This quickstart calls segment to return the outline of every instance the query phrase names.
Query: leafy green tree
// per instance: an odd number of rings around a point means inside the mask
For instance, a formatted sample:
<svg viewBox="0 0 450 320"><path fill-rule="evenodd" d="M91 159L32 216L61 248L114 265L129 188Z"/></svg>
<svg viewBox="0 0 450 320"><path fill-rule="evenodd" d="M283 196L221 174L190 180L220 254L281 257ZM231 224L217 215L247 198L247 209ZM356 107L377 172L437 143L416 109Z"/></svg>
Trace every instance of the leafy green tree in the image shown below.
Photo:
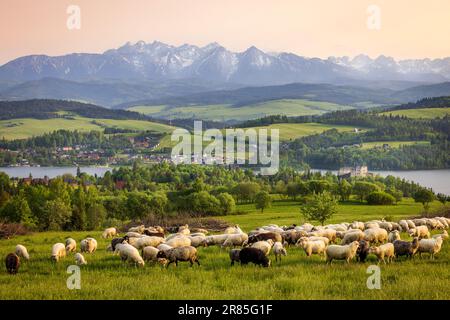
<svg viewBox="0 0 450 320"><path fill-rule="evenodd" d="M378 186L375 184L369 182L361 181L356 181L353 187L353 193L359 197L357 198L361 201L365 200L369 194L376 191L380 191Z"/></svg>
<svg viewBox="0 0 450 320"><path fill-rule="evenodd" d="M326 191L329 191L331 187L331 183L329 181L325 180L312 180L308 181L308 189L309 189L311 193L315 193L317 194L322 193Z"/></svg>
<svg viewBox="0 0 450 320"><path fill-rule="evenodd" d="M293 182L289 182L286 187L286 194L295 201L298 195L299 196L301 193L301 191L299 183Z"/></svg>
<svg viewBox="0 0 450 320"><path fill-rule="evenodd" d="M86 229L89 230L95 230L99 228L102 224L106 217L106 211L104 207L101 203L95 203L90 205L86 213L87 219L87 225Z"/></svg>
<svg viewBox="0 0 450 320"><path fill-rule="evenodd" d="M87 226L86 203L86 195L83 188L77 188L73 195L72 205L71 228L75 230L85 230Z"/></svg>
<svg viewBox="0 0 450 320"><path fill-rule="evenodd" d="M392 196L394 197L396 203L400 202L403 198L403 192L394 188L395 187L391 187L391 188L386 189L386 192Z"/></svg>
<svg viewBox="0 0 450 320"><path fill-rule="evenodd" d="M275 185L274 190L274 192L281 195L282 196L286 196L287 194L287 187L284 181L283 180L279 180Z"/></svg>
<svg viewBox="0 0 450 320"><path fill-rule="evenodd" d="M165 212L168 204L168 199L165 193L161 192L156 192L158 193L154 193L152 197L150 202L152 210L156 213L162 216Z"/></svg>
<svg viewBox="0 0 450 320"><path fill-rule="evenodd" d="M34 228L37 224L37 219L33 215L27 201L23 195L19 195L14 197L9 201L5 205L0 212L0 217L8 222L17 223L23 223L27 227Z"/></svg>
<svg viewBox="0 0 450 320"><path fill-rule="evenodd" d="M339 182L339 183L337 187L337 193L339 194L341 201L348 201L351 195L352 191L352 186L347 180L343 179Z"/></svg>
<svg viewBox="0 0 450 320"><path fill-rule="evenodd" d="M220 203L220 210L222 214L229 214L235 211L235 201L233 197L228 193L224 192L225 193L220 193L217 197L217 198Z"/></svg>
<svg viewBox="0 0 450 320"><path fill-rule="evenodd" d="M427 189L421 189L414 194L413 197L416 203L417 202L422 203L422 204L424 208L425 212L428 212L429 207L430 203L434 201L435 200L435 196L433 192Z"/></svg>
<svg viewBox="0 0 450 320"><path fill-rule="evenodd" d="M324 193L313 194L311 198L303 205L301 207L301 212L306 219L311 220L319 221L323 225L325 221L332 217L337 211L337 200L328 192L322 192Z"/></svg>
<svg viewBox="0 0 450 320"><path fill-rule="evenodd" d="M70 221L72 211L70 207L64 202L60 199L56 199L54 200L50 200L46 202L45 209L47 220L47 230L60 230L65 229Z"/></svg>
<svg viewBox="0 0 450 320"><path fill-rule="evenodd" d="M437 196L437 200L443 204L445 207L445 205L448 200L448 196L444 194L440 193L438 193Z"/></svg>
<svg viewBox="0 0 450 320"><path fill-rule="evenodd" d="M272 199L270 195L267 191L262 191L258 193L255 198L255 203L256 209L261 209L261 212L263 212L265 208L270 208L272 203Z"/></svg>
<svg viewBox="0 0 450 320"><path fill-rule="evenodd" d="M369 205L391 205L395 203L396 201L394 197L388 193L381 191L374 191L367 196L367 201Z"/></svg>
<svg viewBox="0 0 450 320"><path fill-rule="evenodd" d="M242 201L245 202L253 202L255 199L255 197L261 189L259 184L254 182L242 182L244 183L240 183L233 188L233 193L236 197L237 199Z"/></svg>
<svg viewBox="0 0 450 320"><path fill-rule="evenodd" d="M208 214L215 215L220 213L220 203L218 199L212 195L205 191L200 191L202 192L194 193L190 194L187 198L188 208L194 213L204 215Z"/></svg>

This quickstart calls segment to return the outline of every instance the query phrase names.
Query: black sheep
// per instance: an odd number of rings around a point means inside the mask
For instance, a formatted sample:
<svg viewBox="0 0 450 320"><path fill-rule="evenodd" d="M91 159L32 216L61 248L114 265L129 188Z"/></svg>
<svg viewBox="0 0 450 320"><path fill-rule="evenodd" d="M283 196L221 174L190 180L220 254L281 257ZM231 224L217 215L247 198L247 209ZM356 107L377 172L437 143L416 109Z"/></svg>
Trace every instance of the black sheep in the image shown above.
<svg viewBox="0 0 450 320"><path fill-rule="evenodd" d="M164 233L158 232L152 232L148 230L144 230L144 234L148 236L154 236L163 238L165 237Z"/></svg>
<svg viewBox="0 0 450 320"><path fill-rule="evenodd" d="M419 245L419 238L415 237L412 242L403 241L401 240L397 240L393 242L395 253L395 257L406 255L410 258L412 258L415 253L417 252Z"/></svg>
<svg viewBox="0 0 450 320"><path fill-rule="evenodd" d="M116 245L119 244L123 243L124 241L128 241L129 237L127 236L125 236L121 238L115 238L111 240L111 245L113 253L114 252L116 248Z"/></svg>
<svg viewBox="0 0 450 320"><path fill-rule="evenodd" d="M270 265L270 261L267 256L266 256L262 250L255 248L248 247L242 249L239 254L239 258L241 265L245 264L245 265L251 262L258 265L262 265L264 267L269 267Z"/></svg>
<svg viewBox="0 0 450 320"><path fill-rule="evenodd" d="M363 240L362 240L360 241L359 242L359 246L357 250L357 260L360 262L365 262L369 252L369 244L367 241Z"/></svg>
<svg viewBox="0 0 450 320"><path fill-rule="evenodd" d="M20 266L20 258L15 253L11 253L6 256L5 263L7 271L10 274L15 274L17 273Z"/></svg>

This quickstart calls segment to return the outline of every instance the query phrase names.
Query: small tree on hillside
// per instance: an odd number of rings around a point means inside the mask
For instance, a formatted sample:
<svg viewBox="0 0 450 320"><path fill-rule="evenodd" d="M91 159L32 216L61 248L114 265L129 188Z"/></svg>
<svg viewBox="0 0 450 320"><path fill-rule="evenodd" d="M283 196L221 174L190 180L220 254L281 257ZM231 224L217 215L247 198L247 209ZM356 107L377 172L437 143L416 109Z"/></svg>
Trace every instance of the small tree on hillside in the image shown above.
<svg viewBox="0 0 450 320"><path fill-rule="evenodd" d="M261 212L265 211L263 210L271 207L272 199L269 193L265 191L261 191L256 195L255 202L256 209L261 209Z"/></svg>
<svg viewBox="0 0 450 320"><path fill-rule="evenodd" d="M428 212L429 206L430 203L435 200L435 196L433 192L427 189L421 189L415 193L413 197L415 201L415 202L419 202L422 203L424 208L425 212Z"/></svg>
<svg viewBox="0 0 450 320"><path fill-rule="evenodd" d="M437 194L437 198L445 207L445 205L448 200L448 199L447 195L440 193Z"/></svg>
<svg viewBox="0 0 450 320"><path fill-rule="evenodd" d="M337 210L337 200L328 192L324 192L320 194L314 194L311 199L301 206L301 212L306 219L311 220L319 221L323 225L326 220L327 220L335 214Z"/></svg>

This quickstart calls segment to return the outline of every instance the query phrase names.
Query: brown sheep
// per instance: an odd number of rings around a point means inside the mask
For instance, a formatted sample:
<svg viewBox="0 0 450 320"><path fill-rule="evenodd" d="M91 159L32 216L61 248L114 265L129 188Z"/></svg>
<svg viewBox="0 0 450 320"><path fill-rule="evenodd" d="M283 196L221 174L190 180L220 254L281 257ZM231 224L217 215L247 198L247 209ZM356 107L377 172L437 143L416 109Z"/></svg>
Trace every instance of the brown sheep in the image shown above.
<svg viewBox="0 0 450 320"><path fill-rule="evenodd" d="M20 266L20 258L15 253L11 253L6 256L5 263L7 271L10 274L15 274L17 273Z"/></svg>

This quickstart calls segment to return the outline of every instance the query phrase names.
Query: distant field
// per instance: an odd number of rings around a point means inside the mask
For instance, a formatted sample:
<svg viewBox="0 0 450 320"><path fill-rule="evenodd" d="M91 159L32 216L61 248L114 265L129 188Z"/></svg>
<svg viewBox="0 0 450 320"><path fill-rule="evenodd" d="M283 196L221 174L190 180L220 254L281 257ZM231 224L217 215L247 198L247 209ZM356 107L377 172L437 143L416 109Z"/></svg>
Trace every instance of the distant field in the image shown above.
<svg viewBox="0 0 450 320"><path fill-rule="evenodd" d="M305 100L301 99L283 99L239 107L235 107L227 104L207 105L184 106L171 108L159 105L157 106L138 106L130 108L129 110L139 112L145 114L168 119L181 118L189 118L193 117L199 119L220 121L235 120L245 120L258 118L270 115L282 114L288 116L317 115L336 110L341 110L350 109L353 107L331 103Z"/></svg>
<svg viewBox="0 0 450 320"><path fill-rule="evenodd" d="M60 129L86 131L95 130L102 130L106 127L113 127L125 129L142 130L152 130L158 132L171 132L174 128L170 126L152 122L136 120L93 119L75 116L74 119L57 118L41 120L28 118L22 119L4 120L0 121L0 138L4 138L9 140L16 139L22 139L40 135Z"/></svg>
<svg viewBox="0 0 450 320"><path fill-rule="evenodd" d="M275 129L279 129L280 136L280 140L287 140L294 139L310 135L315 134L321 133L327 130L335 128L339 131L352 131L356 128L352 126L336 125L330 125L318 123L284 123L280 124L274 124L269 126L255 127L257 129L262 128ZM270 134L270 131L267 133Z"/></svg>
<svg viewBox="0 0 450 320"><path fill-rule="evenodd" d="M424 145L428 145L431 143L428 141L378 141L374 142L370 142L364 143L362 145L362 149L370 149L378 147L383 147L384 144L388 144L390 148L399 148L400 146L413 145L419 145L417 144Z"/></svg>
<svg viewBox="0 0 450 320"><path fill-rule="evenodd" d="M387 115L391 114L394 116L405 116L409 118L415 118L432 119L437 117L441 118L445 116L446 115L450 114L450 107L445 107L447 108L432 108L414 109L410 109L390 111L382 113L382 114Z"/></svg>

